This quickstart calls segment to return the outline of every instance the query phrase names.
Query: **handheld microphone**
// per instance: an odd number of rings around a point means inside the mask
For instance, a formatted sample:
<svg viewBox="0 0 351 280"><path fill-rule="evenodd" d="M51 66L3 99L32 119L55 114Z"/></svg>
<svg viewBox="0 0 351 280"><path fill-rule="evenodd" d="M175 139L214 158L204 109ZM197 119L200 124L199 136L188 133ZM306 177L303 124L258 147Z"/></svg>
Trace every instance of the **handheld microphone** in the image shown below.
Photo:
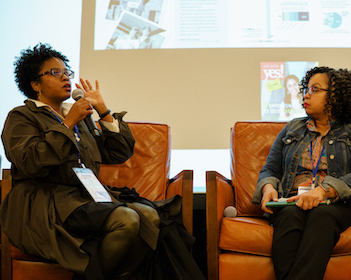
<svg viewBox="0 0 351 280"><path fill-rule="evenodd" d="M84 120L85 123L93 137L97 137L100 136L100 132L95 123L92 117L92 115L87 115ZM77 101L81 98L84 97L84 92L80 89L75 89L72 93L72 98Z"/></svg>
<svg viewBox="0 0 351 280"><path fill-rule="evenodd" d="M233 218L237 216L237 209L233 206L227 206L224 211L224 216L228 218Z"/></svg>

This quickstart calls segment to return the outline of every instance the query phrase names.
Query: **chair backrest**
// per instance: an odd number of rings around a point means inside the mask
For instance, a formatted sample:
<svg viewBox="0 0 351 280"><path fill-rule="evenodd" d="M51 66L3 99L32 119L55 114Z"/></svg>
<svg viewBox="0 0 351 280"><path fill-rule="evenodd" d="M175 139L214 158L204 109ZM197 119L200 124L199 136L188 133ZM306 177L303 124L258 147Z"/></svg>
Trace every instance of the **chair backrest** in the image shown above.
<svg viewBox="0 0 351 280"><path fill-rule="evenodd" d="M263 212L258 205L253 204L251 201L256 188L256 186L260 171L265 163L271 147L276 137L286 124L286 122L255 122L237 122L231 132L230 150L231 154L231 172L232 184L235 190L235 206L238 211L238 215L257 216L262 216Z"/></svg>
<svg viewBox="0 0 351 280"><path fill-rule="evenodd" d="M121 187L126 186L130 188L135 188L140 195L153 201L165 199L166 195L166 189L168 184L170 167L171 139L169 126L165 124L134 122L127 122L136 140L134 155L123 164L113 165L101 165L99 179L105 184L115 187Z"/></svg>

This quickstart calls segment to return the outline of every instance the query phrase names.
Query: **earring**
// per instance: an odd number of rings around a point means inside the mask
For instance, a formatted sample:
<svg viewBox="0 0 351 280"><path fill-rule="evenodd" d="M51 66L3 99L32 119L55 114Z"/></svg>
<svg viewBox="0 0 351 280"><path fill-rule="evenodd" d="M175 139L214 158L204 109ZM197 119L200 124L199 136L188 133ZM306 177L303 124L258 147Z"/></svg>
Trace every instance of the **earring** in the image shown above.
<svg viewBox="0 0 351 280"><path fill-rule="evenodd" d="M40 89L37 93L37 100L41 101L39 100L39 96L42 94Z"/></svg>

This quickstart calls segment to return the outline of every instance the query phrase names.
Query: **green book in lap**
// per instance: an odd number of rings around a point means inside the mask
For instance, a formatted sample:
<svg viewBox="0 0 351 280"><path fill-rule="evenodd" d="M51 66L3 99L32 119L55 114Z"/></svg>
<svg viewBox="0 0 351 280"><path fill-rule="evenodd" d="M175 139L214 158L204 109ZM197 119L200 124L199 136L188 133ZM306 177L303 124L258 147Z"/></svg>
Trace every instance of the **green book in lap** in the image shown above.
<svg viewBox="0 0 351 280"><path fill-rule="evenodd" d="M266 203L266 207L282 207L296 205L296 202L298 201L287 202L286 200L288 199L284 198L282 199L277 200L279 201L270 201ZM332 202L329 199L328 200L324 200L319 203L320 204L324 204L328 205Z"/></svg>

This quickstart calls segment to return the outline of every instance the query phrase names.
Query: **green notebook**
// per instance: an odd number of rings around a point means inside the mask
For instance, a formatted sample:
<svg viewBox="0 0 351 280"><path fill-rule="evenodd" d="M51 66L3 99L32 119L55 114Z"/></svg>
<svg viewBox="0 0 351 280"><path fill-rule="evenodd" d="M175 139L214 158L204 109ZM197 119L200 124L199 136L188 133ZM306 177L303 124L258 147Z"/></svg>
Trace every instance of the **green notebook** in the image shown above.
<svg viewBox="0 0 351 280"><path fill-rule="evenodd" d="M269 207L283 207L287 206L296 205L296 203L297 201L288 202L286 201L276 201L278 202L272 201L270 201L266 203L266 206ZM319 204L324 204L329 205L331 202L332 201L328 199L328 200L321 201Z"/></svg>

